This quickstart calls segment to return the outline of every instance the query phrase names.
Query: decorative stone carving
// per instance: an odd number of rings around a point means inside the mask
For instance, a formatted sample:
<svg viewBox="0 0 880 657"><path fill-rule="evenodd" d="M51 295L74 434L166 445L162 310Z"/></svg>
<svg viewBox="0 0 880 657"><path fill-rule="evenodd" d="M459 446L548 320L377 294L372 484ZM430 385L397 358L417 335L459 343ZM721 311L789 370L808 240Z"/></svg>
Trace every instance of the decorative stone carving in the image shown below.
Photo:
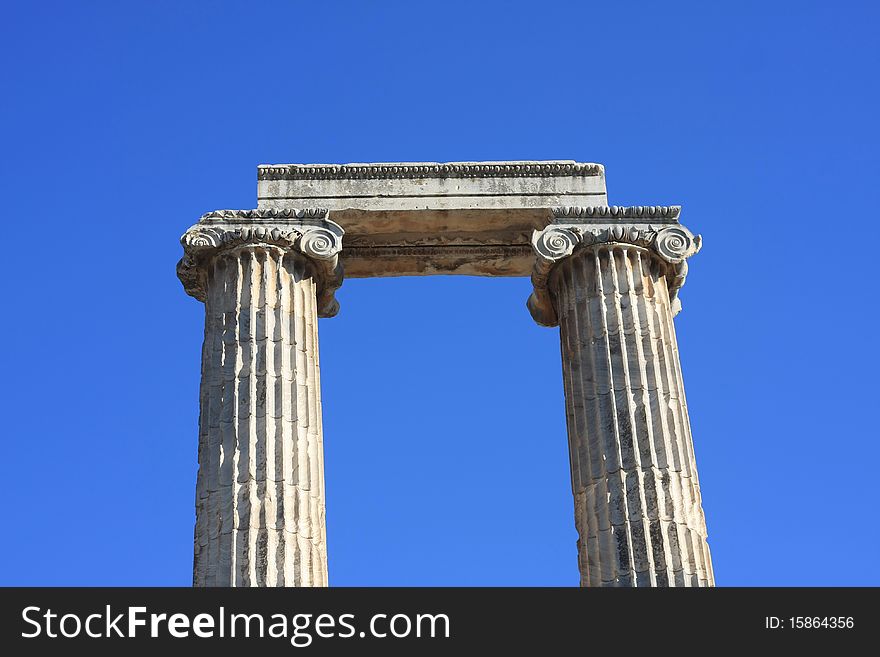
<svg viewBox="0 0 880 657"><path fill-rule="evenodd" d="M533 291L528 300L527 305L535 321L544 326L558 326L558 318L548 286L548 278L555 265L573 254L576 249L598 245L617 243L630 244L649 249L668 264L667 274L674 315L681 310L678 292L684 283L687 270L686 259L701 249L701 236L695 236L685 227L677 223L680 206L646 206L624 207L561 207L553 209L553 220L545 229L533 231L532 246L537 258L532 274Z"/></svg>
<svg viewBox="0 0 880 657"><path fill-rule="evenodd" d="M701 236L695 236L683 227L667 227L657 233L654 246L658 254L665 260L673 264L678 264L697 252L701 246Z"/></svg>
<svg viewBox="0 0 880 657"><path fill-rule="evenodd" d="M553 208L553 216L558 219L588 220L601 218L624 219L649 218L658 221L669 221L676 220L680 213L680 206L569 206Z"/></svg>
<svg viewBox="0 0 880 657"><path fill-rule="evenodd" d="M581 240L580 232L564 227L555 226L536 233L536 237L533 241L534 248L539 257L550 262L555 262L572 254L574 249Z"/></svg>
<svg viewBox="0 0 880 657"><path fill-rule="evenodd" d="M325 208L258 208L256 209L227 209L217 210L204 214L200 221L245 219L250 220L273 219L288 219L317 220L326 219L329 211Z"/></svg>
<svg viewBox="0 0 880 657"><path fill-rule="evenodd" d="M458 163L408 163L321 165L266 165L258 167L258 180L376 179L441 177L452 178L586 176L597 176L603 174L601 165L589 163L565 162L462 162Z"/></svg>
<svg viewBox="0 0 880 657"><path fill-rule="evenodd" d="M318 293L318 312L320 317L333 317L338 311L338 303L335 298L335 291L342 284L343 270L339 257L344 231L340 226L327 219L328 211L323 209L257 209L253 210L220 210L207 213L180 238L185 254L178 264L177 273L187 293L203 302L206 297L205 266L219 252L238 247L252 245L274 246L284 250L296 250L313 261ZM272 223L255 223L262 220L272 220Z"/></svg>

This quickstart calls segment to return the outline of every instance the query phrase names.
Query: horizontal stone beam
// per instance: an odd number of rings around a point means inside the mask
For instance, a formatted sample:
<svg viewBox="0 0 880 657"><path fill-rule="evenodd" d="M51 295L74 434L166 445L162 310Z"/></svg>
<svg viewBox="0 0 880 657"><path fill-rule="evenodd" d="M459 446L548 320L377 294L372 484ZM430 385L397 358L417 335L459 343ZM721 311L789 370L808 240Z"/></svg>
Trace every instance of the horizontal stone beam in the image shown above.
<svg viewBox="0 0 880 657"><path fill-rule="evenodd" d="M549 208L560 206L607 206L604 169L601 165L568 161L517 161L509 162L396 163L329 165L266 165L258 167L258 209L327 208L346 234L343 257L348 277L442 274L464 274L494 276L527 276L533 261L521 255L534 230L543 228L550 220Z"/></svg>
<svg viewBox="0 0 880 657"><path fill-rule="evenodd" d="M436 209L487 209L574 205L607 204L604 171L602 165L569 161L522 161L514 162L392 163L333 165L263 165L258 168L258 207L305 207L316 203L331 210L356 209L375 211L417 210L429 207Z"/></svg>

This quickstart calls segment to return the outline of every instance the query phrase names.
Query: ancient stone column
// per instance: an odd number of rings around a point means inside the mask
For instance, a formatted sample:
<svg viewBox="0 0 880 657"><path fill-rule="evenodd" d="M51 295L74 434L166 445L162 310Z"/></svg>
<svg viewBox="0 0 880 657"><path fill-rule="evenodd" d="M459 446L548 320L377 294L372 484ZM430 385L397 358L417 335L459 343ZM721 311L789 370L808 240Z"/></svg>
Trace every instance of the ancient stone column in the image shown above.
<svg viewBox="0 0 880 657"><path fill-rule="evenodd" d="M339 307L332 294L342 281L338 259L343 231L320 210L217 211L206 215L181 238L185 253L177 270L187 292L205 303L205 328L202 361L193 585L197 586L327 586L327 569L323 459L317 317L333 316Z"/></svg>
<svg viewBox="0 0 880 657"><path fill-rule="evenodd" d="M537 256L529 307L538 324L560 327L566 410L581 586L712 586L714 582L673 320L680 306L677 295L686 275L686 259L700 249L700 240L678 223L678 207L650 208L583 207L555 209L553 223L533 235L532 244Z"/></svg>

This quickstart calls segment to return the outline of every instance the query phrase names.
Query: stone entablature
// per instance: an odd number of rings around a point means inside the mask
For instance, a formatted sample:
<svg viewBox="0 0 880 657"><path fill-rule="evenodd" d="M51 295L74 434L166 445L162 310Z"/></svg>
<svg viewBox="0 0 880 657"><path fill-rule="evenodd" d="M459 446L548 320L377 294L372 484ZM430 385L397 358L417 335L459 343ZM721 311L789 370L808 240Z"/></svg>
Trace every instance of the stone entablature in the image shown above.
<svg viewBox="0 0 880 657"><path fill-rule="evenodd" d="M544 227L551 219L547 209L558 206L607 206L604 168L597 164L568 161L392 163L329 165L266 165L258 168L258 208L327 208L346 234L342 255L347 277L443 274L503 276L527 276L534 265L529 242L532 231Z"/></svg>

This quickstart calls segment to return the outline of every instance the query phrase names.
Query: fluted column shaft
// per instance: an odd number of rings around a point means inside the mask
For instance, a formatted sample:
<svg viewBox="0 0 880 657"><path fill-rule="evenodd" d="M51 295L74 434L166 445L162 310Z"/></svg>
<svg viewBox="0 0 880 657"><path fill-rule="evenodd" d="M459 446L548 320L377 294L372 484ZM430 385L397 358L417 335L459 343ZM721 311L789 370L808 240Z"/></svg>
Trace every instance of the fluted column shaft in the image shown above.
<svg viewBox="0 0 880 657"><path fill-rule="evenodd" d="M207 268L205 337L203 346L195 543L194 584L198 586L327 586L327 571L323 461L315 278L311 262L299 253L271 245L247 245L218 253Z"/></svg>
<svg viewBox="0 0 880 657"><path fill-rule="evenodd" d="M582 247L557 263L549 280L560 329L570 455L581 582L582 586L705 586L714 584L673 321L672 301L668 285L670 265L647 247L611 242Z"/></svg>
<svg viewBox="0 0 880 657"><path fill-rule="evenodd" d="M339 309L334 293L343 280L339 258L344 230L329 219L327 209L271 209L221 210L207 213L180 238L185 252L176 269L187 293L205 303L205 327L201 372L197 491L193 584L197 586L327 586L327 568L324 478L318 347L318 317L332 317Z"/></svg>

